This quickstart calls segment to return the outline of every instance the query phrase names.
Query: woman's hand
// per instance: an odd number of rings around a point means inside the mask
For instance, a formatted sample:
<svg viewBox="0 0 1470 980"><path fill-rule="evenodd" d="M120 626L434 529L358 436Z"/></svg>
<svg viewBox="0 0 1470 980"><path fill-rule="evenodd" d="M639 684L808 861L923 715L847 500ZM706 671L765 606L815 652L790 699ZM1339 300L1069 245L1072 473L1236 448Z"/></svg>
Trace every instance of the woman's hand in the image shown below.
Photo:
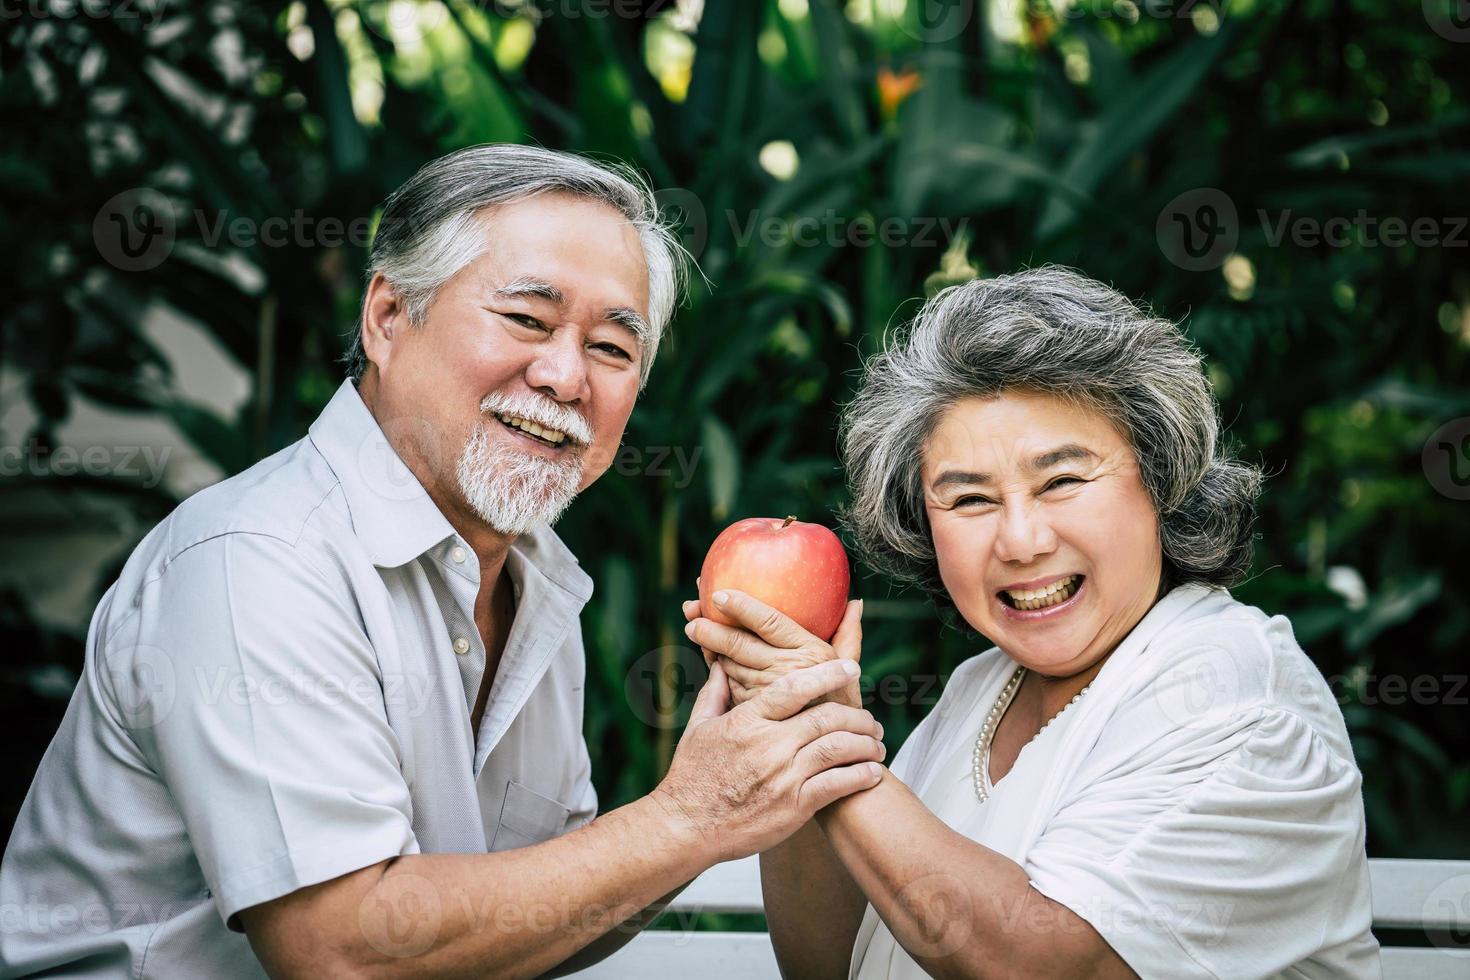
<svg viewBox="0 0 1470 980"><path fill-rule="evenodd" d="M851 600L830 645L808 632L784 614L738 589L723 589L712 597L723 613L741 625L727 627L700 616L699 600L684 601L683 608L687 621L686 634L700 646L708 663L717 659L728 678L732 699L739 705L788 672L838 658L860 661L862 600ZM860 685L855 679L846 689L820 699L861 707Z"/></svg>

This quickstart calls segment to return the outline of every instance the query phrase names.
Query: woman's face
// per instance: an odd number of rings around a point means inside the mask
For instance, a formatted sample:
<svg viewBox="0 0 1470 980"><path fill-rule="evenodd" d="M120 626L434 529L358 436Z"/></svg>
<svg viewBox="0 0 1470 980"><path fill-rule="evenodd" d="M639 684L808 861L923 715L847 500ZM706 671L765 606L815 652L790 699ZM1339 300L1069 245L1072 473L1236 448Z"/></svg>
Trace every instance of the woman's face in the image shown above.
<svg viewBox="0 0 1470 980"><path fill-rule="evenodd" d="M1090 409L1043 394L1017 391L990 398L969 398L950 405L924 447L922 473L925 501L943 584L967 622L1021 664L1048 676L1065 677L1081 672L1108 654L1134 627L1156 600L1162 570L1157 518L1130 445L1110 422Z"/></svg>

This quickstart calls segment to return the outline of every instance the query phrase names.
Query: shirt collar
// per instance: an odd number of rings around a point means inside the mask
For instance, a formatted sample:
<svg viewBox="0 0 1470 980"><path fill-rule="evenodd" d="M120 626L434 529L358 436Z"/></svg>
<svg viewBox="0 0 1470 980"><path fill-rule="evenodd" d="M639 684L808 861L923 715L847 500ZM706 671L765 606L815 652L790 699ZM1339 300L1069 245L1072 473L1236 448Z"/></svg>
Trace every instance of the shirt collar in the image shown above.
<svg viewBox="0 0 1470 980"><path fill-rule="evenodd" d="M396 567L408 563L456 533L420 483L396 452L350 379L344 381L309 431L310 439L335 473L343 489L356 534L378 567ZM396 420L406 426L427 424L423 419Z"/></svg>
<svg viewBox="0 0 1470 980"><path fill-rule="evenodd" d="M388 568L407 564L452 538L458 543L457 533L394 448L350 379L344 381L309 430L309 439L331 467L343 489L356 535L376 566ZM592 590L591 580L580 568L575 557L549 526L539 525L517 539L512 548L546 578L585 603ZM428 426L426 419L406 418L391 422L405 427Z"/></svg>

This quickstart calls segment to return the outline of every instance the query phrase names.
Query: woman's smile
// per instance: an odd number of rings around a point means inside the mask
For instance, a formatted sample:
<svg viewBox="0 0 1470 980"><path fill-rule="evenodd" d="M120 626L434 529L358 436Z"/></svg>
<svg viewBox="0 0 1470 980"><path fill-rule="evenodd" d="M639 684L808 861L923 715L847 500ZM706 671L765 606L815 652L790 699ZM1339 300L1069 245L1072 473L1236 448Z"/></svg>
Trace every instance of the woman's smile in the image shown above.
<svg viewBox="0 0 1470 980"><path fill-rule="evenodd" d="M1052 621L1074 609L1082 602L1087 577L1077 572L1042 580L1045 584L1028 588L1009 586L996 592L996 599L1002 615L1009 619L1021 622Z"/></svg>

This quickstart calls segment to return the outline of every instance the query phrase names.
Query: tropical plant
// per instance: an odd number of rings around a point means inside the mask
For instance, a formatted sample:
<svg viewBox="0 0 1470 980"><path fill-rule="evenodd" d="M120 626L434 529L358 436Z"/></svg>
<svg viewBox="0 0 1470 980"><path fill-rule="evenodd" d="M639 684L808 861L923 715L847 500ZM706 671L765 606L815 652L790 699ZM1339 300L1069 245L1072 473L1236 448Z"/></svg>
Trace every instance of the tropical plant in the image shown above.
<svg viewBox="0 0 1470 980"><path fill-rule="evenodd" d="M1454 572L1470 531L1454 486L1465 447L1450 440L1439 484L1426 479L1426 439L1469 409L1470 275L1464 262L1470 118L1458 106L1470 77L1454 23L1356 0L945 4L830 0L427 3L179 0L92 16L87 5L36 4L0 34L0 233L13 244L2 323L6 408L24 408L28 452L45 452L82 404L169 424L227 474L299 438L341 380L336 359L353 324L374 207L426 158L475 141L527 141L627 160L648 173L702 268L634 416L614 470L585 494L559 528L598 583L583 625L589 651L586 731L605 807L645 792L660 776L698 680L698 657L680 647L680 612L707 544L730 519L764 513L830 521L846 496L834 449L834 420L862 362L925 294L949 283L1042 262L1070 263L1182 320L1205 353L1234 438L1270 469L1257 571L1240 596L1292 619L1301 640L1340 693L1364 773L1373 853L1461 855L1470 776L1462 651L1470 637L1470 606ZM163 484L25 470L3 484L11 575L0 611L9 651L0 694L29 739L11 783L14 808L78 674L88 613L131 545L178 501ZM868 599L864 674L894 746L933 703L946 675L982 641L946 624L924 603L860 570L854 590ZM248 398L232 418L191 399L149 327L161 316L181 316L207 334L250 379ZM65 615L45 614L48 579L31 571L45 544L94 530L117 510L111 559ZM1381 226L1313 244L1298 231L1362 212ZM1388 244L1382 221L1430 219L1438 239ZM1437 694L1389 698L1387 677L1431 678ZM57 516L40 537L21 521L41 511Z"/></svg>

